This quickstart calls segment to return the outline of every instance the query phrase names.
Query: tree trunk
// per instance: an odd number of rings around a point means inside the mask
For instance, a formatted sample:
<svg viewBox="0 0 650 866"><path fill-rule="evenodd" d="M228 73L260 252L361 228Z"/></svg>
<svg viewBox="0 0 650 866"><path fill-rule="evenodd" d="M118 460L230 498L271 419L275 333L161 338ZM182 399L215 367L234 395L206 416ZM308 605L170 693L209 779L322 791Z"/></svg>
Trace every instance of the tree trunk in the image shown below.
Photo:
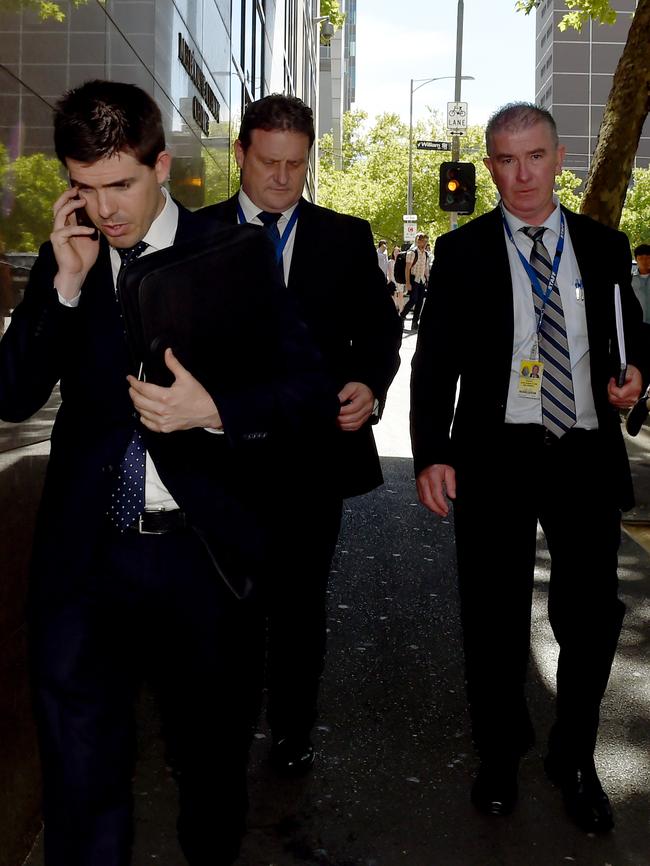
<svg viewBox="0 0 650 866"><path fill-rule="evenodd" d="M627 41L615 72L596 147L582 200L581 211L606 225L618 227L636 153L644 122L650 109L650 0L639 0L630 28Z"/></svg>

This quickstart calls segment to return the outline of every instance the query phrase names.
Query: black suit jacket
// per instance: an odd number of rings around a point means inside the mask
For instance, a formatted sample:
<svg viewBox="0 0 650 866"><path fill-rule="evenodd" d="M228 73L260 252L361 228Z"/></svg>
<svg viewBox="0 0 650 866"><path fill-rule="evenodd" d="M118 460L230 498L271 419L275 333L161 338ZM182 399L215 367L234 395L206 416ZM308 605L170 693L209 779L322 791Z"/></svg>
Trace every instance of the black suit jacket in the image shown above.
<svg viewBox="0 0 650 866"><path fill-rule="evenodd" d="M301 315L323 356L329 372L339 389L352 380L367 384L379 402L381 414L389 386L399 366L399 348L401 340L401 324L391 297L386 293L385 278L379 268L370 226L366 221L321 207L301 199L288 282L288 289L297 302ZM364 493L383 483L382 475L371 426L376 417L355 432L341 432L337 435L334 453L324 453L322 448L315 458L336 486L339 495L350 496ZM238 223L236 195L226 201L207 207L202 212L231 224Z"/></svg>
<svg viewBox="0 0 650 866"><path fill-rule="evenodd" d="M411 413L411 433L416 474L429 465L440 462L457 468L490 459L490 441L504 423L513 349L513 289L501 214L498 208L437 239L427 301L421 323L417 349L413 361ZM563 208L568 228L583 280L593 394L599 425L608 442L609 465L594 470L609 473L621 507L630 507L633 501L629 469L618 412L607 400L607 384L619 365L614 312L614 283L621 285L628 362L641 368L640 307L632 292L629 243L625 235ZM483 368L480 377L475 373L477 363ZM456 408L455 397L459 379L460 389Z"/></svg>
<svg viewBox="0 0 650 866"><path fill-rule="evenodd" d="M59 379L62 400L52 432L51 451L33 553L33 599L40 601L68 595L87 575L105 519L116 471L138 421L128 394L129 357L114 288L107 242L101 237L98 259L85 280L77 309L61 305L52 284L57 267L50 243L44 244L31 274L23 302L15 309L9 329L0 342L0 418L20 422L41 409ZM218 357L220 388L213 395L218 408L222 405L225 436L199 429L159 435L140 428L163 482L203 539L219 571L240 595L248 591L266 565L268 519L277 482L274 443L297 437L303 427L323 426L334 431L338 402L335 389L281 282L270 277L267 284L253 286L245 302L251 327L257 336L248 348L253 357L247 381L242 381L241 370L232 370L236 388L228 388L227 359ZM180 208L175 244L210 232L213 221ZM267 258L269 275L275 272L272 246L262 231L251 240L251 256ZM233 309L232 328L238 324Z"/></svg>

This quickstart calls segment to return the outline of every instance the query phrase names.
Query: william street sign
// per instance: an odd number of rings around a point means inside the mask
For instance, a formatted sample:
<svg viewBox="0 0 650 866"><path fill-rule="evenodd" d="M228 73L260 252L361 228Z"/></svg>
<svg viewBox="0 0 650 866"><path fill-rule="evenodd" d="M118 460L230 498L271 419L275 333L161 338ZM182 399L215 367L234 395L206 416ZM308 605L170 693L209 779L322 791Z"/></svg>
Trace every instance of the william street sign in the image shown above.
<svg viewBox="0 0 650 866"><path fill-rule="evenodd" d="M416 149L436 151L452 151L452 143L446 141L418 140L416 140Z"/></svg>

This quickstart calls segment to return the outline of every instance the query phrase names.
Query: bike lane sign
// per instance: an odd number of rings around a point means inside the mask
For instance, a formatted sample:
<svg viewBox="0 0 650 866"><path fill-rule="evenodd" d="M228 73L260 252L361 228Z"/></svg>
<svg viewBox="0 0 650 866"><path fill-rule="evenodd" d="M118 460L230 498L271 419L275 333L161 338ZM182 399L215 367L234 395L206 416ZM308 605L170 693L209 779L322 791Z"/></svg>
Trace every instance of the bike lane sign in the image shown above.
<svg viewBox="0 0 650 866"><path fill-rule="evenodd" d="M462 133L466 131L467 127L467 102L447 102L447 129L451 132Z"/></svg>

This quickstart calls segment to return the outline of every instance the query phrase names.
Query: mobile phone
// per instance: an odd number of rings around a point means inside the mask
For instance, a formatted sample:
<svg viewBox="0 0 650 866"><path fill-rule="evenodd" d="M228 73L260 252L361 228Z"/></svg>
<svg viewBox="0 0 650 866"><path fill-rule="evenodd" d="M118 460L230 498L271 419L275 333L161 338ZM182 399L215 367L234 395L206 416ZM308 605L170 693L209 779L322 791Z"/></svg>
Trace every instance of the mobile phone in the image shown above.
<svg viewBox="0 0 650 866"><path fill-rule="evenodd" d="M75 210L76 221L78 225L93 228L94 230L93 234L88 236L91 240L98 240L98 232L96 227L89 217L84 207L80 207ZM76 197L77 202L80 197Z"/></svg>
<svg viewBox="0 0 650 866"><path fill-rule="evenodd" d="M89 217L84 207L80 207L75 210L75 214L77 225L87 227L93 228L94 230L93 234L88 236L91 240L98 240L98 232L96 227ZM76 201L80 201L80 196L78 195L72 200ZM74 185L70 182L72 187Z"/></svg>

